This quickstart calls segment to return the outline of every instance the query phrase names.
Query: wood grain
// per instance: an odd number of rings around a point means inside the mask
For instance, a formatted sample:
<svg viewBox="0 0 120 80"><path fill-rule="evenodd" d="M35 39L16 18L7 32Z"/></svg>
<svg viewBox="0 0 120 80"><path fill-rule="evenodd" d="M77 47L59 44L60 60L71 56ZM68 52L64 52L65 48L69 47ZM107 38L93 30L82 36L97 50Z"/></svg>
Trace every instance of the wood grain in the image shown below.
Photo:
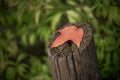
<svg viewBox="0 0 120 80"><path fill-rule="evenodd" d="M74 25L75 26L83 29L84 31L84 35L82 41L80 45L80 48L77 47L73 42L69 41L66 42L62 45L58 47L54 48L50 48L51 44L53 43L56 38L56 37L60 35L61 34L57 32L53 34L53 35L50 40L48 47L48 55L50 62L51 68L52 70L53 80L100 80L100 76L99 71L97 64L97 60L96 51L94 44L92 29L90 25L86 23L82 23L80 24L78 23L74 24L68 23L70 24L67 24L61 28L62 30L62 28L70 25Z"/></svg>

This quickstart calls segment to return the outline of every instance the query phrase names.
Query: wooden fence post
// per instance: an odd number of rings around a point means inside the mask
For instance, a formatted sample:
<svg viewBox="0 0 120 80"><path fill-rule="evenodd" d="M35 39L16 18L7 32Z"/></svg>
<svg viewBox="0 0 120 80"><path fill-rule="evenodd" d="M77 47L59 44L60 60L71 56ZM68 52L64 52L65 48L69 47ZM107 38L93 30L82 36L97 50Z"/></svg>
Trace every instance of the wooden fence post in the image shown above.
<svg viewBox="0 0 120 80"><path fill-rule="evenodd" d="M53 80L100 80L99 69L98 71L97 61L96 50L94 44L92 29L90 25L86 23L82 23L76 24L70 23L65 25L62 27L72 26L70 25L75 26L81 28L85 31L84 32L83 38L80 44L80 45L79 49L73 42L69 41L66 42L62 45L54 48L50 48L50 47L55 40L60 34L59 32L55 32L51 38L51 39L48 46L48 56L49 58L52 71Z"/></svg>

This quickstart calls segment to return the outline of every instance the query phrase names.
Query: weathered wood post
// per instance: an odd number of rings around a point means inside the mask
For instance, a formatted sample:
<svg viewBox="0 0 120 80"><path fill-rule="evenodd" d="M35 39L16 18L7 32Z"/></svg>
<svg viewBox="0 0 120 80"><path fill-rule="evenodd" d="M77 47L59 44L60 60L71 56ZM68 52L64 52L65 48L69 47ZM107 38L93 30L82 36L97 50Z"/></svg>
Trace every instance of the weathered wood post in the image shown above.
<svg viewBox="0 0 120 80"><path fill-rule="evenodd" d="M79 27L77 28L82 28L84 32L82 40L80 44L80 47L76 47L78 46L71 41L70 40L59 46L52 48L50 47L53 43L55 40L60 34L59 32L55 32L51 38L50 43L49 41L48 52L48 56L50 60L50 63L52 70L53 79L56 80L100 80L99 69L98 71L97 61L96 50L94 44L92 29L90 25L86 23L76 24L69 23L69 24L64 25L62 29L65 27L74 26Z"/></svg>

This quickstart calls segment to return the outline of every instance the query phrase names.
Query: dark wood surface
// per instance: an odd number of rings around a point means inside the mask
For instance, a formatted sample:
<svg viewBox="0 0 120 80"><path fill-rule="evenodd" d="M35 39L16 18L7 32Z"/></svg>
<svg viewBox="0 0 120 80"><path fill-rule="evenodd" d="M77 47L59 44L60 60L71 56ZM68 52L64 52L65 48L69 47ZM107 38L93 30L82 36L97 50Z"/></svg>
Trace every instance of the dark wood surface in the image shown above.
<svg viewBox="0 0 120 80"><path fill-rule="evenodd" d="M98 71L97 61L96 50L94 44L93 35L92 31L93 33L91 26L89 24L85 23L77 24L78 23L74 24L67 24L61 28L62 30L62 28L70 25L74 25L75 26L83 29L84 30L84 34L83 39L80 45L80 48L77 47L72 41L68 41L66 42L62 45L55 48L50 48L51 44L53 43L57 36L61 35L60 34L59 32L55 32L52 36L49 43L48 50L48 55L50 62L52 72L53 80L100 80L99 69Z"/></svg>

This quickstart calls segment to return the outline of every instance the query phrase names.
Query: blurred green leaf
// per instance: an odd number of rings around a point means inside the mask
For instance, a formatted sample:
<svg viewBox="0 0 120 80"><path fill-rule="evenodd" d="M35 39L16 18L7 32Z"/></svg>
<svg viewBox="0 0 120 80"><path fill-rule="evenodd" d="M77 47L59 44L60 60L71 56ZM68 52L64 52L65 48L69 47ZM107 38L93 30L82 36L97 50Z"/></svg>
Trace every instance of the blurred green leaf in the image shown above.
<svg viewBox="0 0 120 80"><path fill-rule="evenodd" d="M35 24L38 25L40 17L40 10L37 10L35 16Z"/></svg>
<svg viewBox="0 0 120 80"><path fill-rule="evenodd" d="M109 52L107 55L106 53L106 60L105 58L106 62L105 60L105 65L110 65L111 61L111 57Z"/></svg>
<svg viewBox="0 0 120 80"><path fill-rule="evenodd" d="M118 10L120 10L115 6L111 6L109 10L109 20L112 21L112 20L116 21L120 20L119 18L119 14Z"/></svg>
<svg viewBox="0 0 120 80"><path fill-rule="evenodd" d="M21 53L21 55L20 53L16 61L18 63L21 61L26 58L26 54L25 53Z"/></svg>
<svg viewBox="0 0 120 80"><path fill-rule="evenodd" d="M100 52L96 55L98 55L98 59L100 60L101 63L103 61L104 53L104 48L102 48Z"/></svg>
<svg viewBox="0 0 120 80"><path fill-rule="evenodd" d="M119 66L120 64L120 55L118 53L114 53L113 56L113 63L115 67Z"/></svg>
<svg viewBox="0 0 120 80"><path fill-rule="evenodd" d="M21 39L23 44L26 45L28 44L27 37L27 35L25 34L23 34Z"/></svg>
<svg viewBox="0 0 120 80"><path fill-rule="evenodd" d="M79 15L81 15L77 13L77 12L73 10L69 10L65 13L67 13L67 15L69 22L76 22L81 21L81 19Z"/></svg>
<svg viewBox="0 0 120 80"><path fill-rule="evenodd" d="M13 39L14 35L9 29L7 32L6 30L6 36L9 40Z"/></svg>
<svg viewBox="0 0 120 80"><path fill-rule="evenodd" d="M8 45L7 50L9 52L9 56L12 57L12 56L15 57L16 56L19 49L18 48L16 43L11 41L12 42Z"/></svg>
<svg viewBox="0 0 120 80"><path fill-rule="evenodd" d="M56 30L55 29L61 18L62 14L61 12L56 14L55 14L52 20L51 24L52 30Z"/></svg>
<svg viewBox="0 0 120 80"><path fill-rule="evenodd" d="M22 76L25 76L26 71L27 72L26 68L29 67L25 64L19 64L19 66L17 68L18 74Z"/></svg>
<svg viewBox="0 0 120 80"><path fill-rule="evenodd" d="M104 5L102 9L103 11L103 16L106 18L108 15L108 11L106 10L108 10Z"/></svg>
<svg viewBox="0 0 120 80"><path fill-rule="evenodd" d="M104 0L103 3L106 7L109 7L110 3L110 1L108 0Z"/></svg>
<svg viewBox="0 0 120 80"><path fill-rule="evenodd" d="M30 70L31 74L29 75L34 75L40 72L42 65L40 61L35 57L31 57L30 62L31 60L31 66Z"/></svg>
<svg viewBox="0 0 120 80"><path fill-rule="evenodd" d="M32 46L35 42L35 40L36 36L35 33L31 33L29 36L29 42Z"/></svg>
<svg viewBox="0 0 120 80"><path fill-rule="evenodd" d="M67 2L69 5L76 6L77 4L72 0L67 0Z"/></svg>
<svg viewBox="0 0 120 80"><path fill-rule="evenodd" d="M6 79L9 80L14 80L16 75L16 69L13 67L8 67L6 73L6 77L7 75Z"/></svg>

